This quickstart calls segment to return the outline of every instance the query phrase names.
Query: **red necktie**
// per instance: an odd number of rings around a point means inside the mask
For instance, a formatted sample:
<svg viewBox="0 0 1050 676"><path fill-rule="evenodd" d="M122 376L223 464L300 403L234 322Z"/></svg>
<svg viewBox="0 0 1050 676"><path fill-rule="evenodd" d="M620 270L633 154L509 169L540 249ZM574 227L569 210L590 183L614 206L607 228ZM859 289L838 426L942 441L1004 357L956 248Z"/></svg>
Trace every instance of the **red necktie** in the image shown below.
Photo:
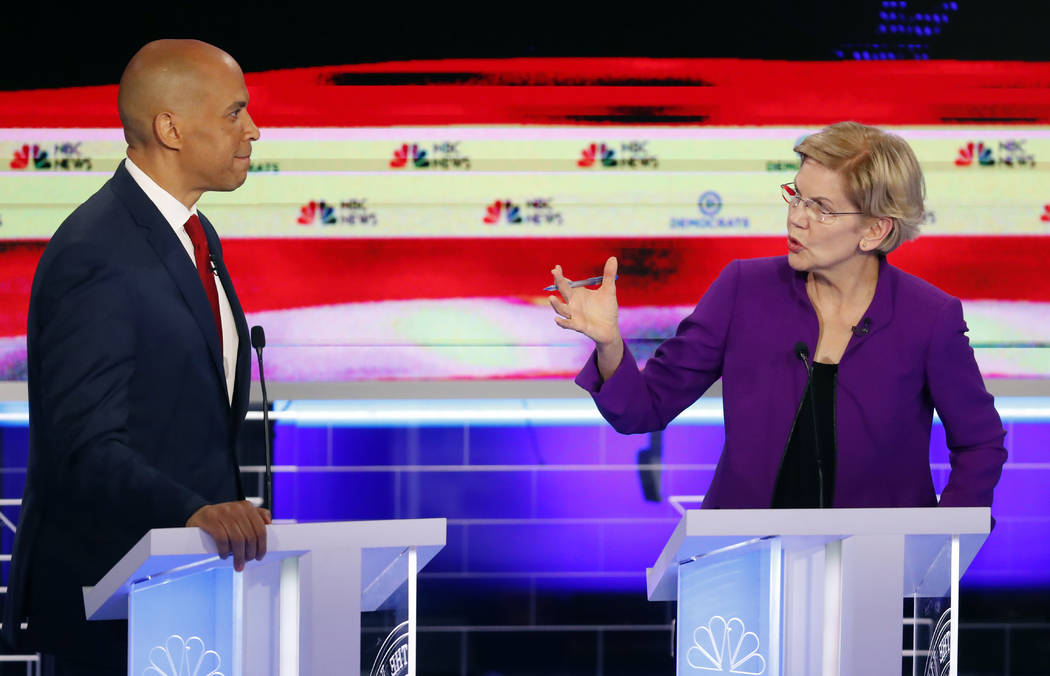
<svg viewBox="0 0 1050 676"><path fill-rule="evenodd" d="M218 332L220 351L221 353L223 343L222 336L222 328L216 284L212 271L209 247L201 222L196 214L192 214L184 226L192 242L197 271L210 304Z"/></svg>

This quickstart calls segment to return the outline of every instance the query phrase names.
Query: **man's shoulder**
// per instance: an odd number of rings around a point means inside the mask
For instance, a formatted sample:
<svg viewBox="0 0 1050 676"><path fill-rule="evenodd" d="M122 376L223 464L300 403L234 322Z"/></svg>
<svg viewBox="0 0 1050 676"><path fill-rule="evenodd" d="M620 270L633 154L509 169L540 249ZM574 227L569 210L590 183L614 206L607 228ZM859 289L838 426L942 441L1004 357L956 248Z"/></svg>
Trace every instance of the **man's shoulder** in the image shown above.
<svg viewBox="0 0 1050 676"><path fill-rule="evenodd" d="M86 245L97 239L111 239L114 228L124 223L133 224L133 219L129 211L119 198L113 188L113 179L110 179L91 196L77 207L59 226L51 238L49 246L62 246L70 244Z"/></svg>
<svg viewBox="0 0 1050 676"><path fill-rule="evenodd" d="M121 256L121 252L135 239L129 236L134 231L135 221L128 209L113 189L112 178L67 216L51 236L40 259L34 279L34 288L45 280L53 280L56 274L62 277L75 274L79 271L93 269L99 265L107 265Z"/></svg>

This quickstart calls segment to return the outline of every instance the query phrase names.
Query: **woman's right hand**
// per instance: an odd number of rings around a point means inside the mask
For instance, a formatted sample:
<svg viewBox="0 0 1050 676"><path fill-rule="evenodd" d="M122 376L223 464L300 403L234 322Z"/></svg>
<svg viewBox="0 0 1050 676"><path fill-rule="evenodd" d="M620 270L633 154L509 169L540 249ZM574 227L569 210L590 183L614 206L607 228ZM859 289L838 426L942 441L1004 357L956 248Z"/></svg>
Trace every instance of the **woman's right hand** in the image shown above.
<svg viewBox="0 0 1050 676"><path fill-rule="evenodd" d="M554 283L562 299L553 295L549 296L549 302L558 315L554 318L556 323L563 328L577 331L592 339L601 348L610 348L622 343L618 322L618 307L615 282L617 273L617 261L615 257L609 257L605 263L602 282L598 289L590 289L583 287L570 287L570 280L564 276L560 265L556 265L552 271Z"/></svg>

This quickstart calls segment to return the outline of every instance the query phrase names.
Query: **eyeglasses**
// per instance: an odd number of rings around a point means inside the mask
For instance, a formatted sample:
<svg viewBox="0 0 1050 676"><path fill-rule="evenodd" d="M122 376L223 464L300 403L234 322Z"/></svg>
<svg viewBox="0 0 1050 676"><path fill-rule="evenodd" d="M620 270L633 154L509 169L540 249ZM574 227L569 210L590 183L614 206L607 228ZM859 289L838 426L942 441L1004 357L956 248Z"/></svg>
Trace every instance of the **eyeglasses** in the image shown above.
<svg viewBox="0 0 1050 676"><path fill-rule="evenodd" d="M822 223L826 224L834 222L838 215L858 215L864 212L834 212L828 211L818 203L810 199L802 197L798 191L794 183L787 183L780 186L783 199L791 207L795 207L801 204L807 211L812 216Z"/></svg>

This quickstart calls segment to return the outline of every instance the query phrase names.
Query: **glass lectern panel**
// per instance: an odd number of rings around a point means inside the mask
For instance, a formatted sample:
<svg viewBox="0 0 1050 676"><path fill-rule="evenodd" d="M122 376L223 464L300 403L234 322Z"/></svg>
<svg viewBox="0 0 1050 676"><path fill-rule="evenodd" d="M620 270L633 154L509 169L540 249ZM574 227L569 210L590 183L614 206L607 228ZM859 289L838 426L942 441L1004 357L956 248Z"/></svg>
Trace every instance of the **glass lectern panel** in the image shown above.
<svg viewBox="0 0 1050 676"><path fill-rule="evenodd" d="M901 674L905 676L955 676L958 672L958 629L956 616L958 605L958 583L961 569L959 536L912 536L909 540L909 552L922 551L926 555L919 557L906 556L905 571L904 633ZM918 558L922 566L912 566L912 558Z"/></svg>
<svg viewBox="0 0 1050 676"><path fill-rule="evenodd" d="M780 674L781 611L781 544L778 538L758 540L702 555L679 566L677 637L677 671L679 675L715 672L766 676Z"/></svg>
<svg viewBox="0 0 1050 676"><path fill-rule="evenodd" d="M380 549L363 552L363 598L361 620L361 658L360 673L364 676L415 676L415 618L413 613L415 592L416 553L414 548L402 548L395 552Z"/></svg>
<svg viewBox="0 0 1050 676"><path fill-rule="evenodd" d="M182 676L186 674L221 674L235 676L241 674L238 631L241 626L240 576L235 574L230 565L183 576L171 576L158 580L147 580L133 584L129 599L129 673L138 676Z"/></svg>
<svg viewBox="0 0 1050 676"><path fill-rule="evenodd" d="M905 601L905 638L902 667L902 676L939 676L949 673L951 638L951 609L950 598L926 597L915 597Z"/></svg>

